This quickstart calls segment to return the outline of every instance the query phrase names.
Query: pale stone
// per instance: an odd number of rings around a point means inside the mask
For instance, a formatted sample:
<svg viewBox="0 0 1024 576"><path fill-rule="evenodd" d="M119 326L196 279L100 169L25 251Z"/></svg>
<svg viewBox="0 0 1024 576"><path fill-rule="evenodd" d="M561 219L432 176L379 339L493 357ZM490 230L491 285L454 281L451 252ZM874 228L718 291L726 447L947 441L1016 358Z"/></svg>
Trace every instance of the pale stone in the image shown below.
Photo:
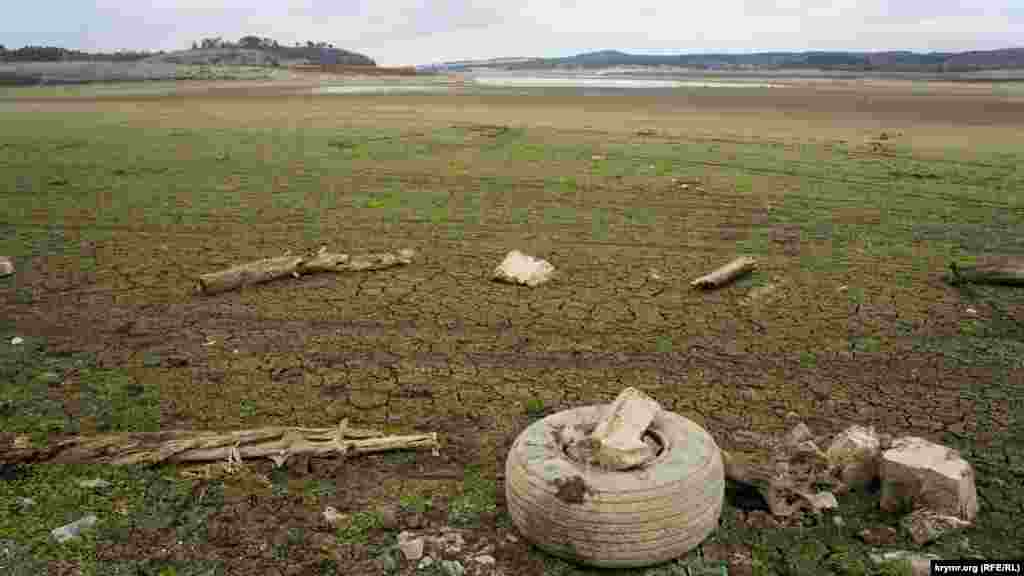
<svg viewBox="0 0 1024 576"><path fill-rule="evenodd" d="M935 540L948 533L970 526L971 523L956 517L937 513L923 507L904 517L902 523L910 534L913 541L920 546Z"/></svg>
<svg viewBox="0 0 1024 576"><path fill-rule="evenodd" d="M0 256L0 277L5 277L14 274L15 269L14 268L13 263L9 258L4 256Z"/></svg>
<svg viewBox="0 0 1024 576"><path fill-rule="evenodd" d="M827 491L821 492L803 494L804 499L808 502L814 512L819 512L823 510L829 510L838 508L839 504L834 494Z"/></svg>
<svg viewBox="0 0 1024 576"><path fill-rule="evenodd" d="M783 441L788 446L796 446L806 440L812 439L813 435L809 428L803 423L799 423L787 433Z"/></svg>
<svg viewBox="0 0 1024 576"><path fill-rule="evenodd" d="M58 541L62 543L79 537L83 530L93 526L98 523L98 517L94 515L88 515L72 523L56 528L51 531L51 536Z"/></svg>
<svg viewBox="0 0 1024 576"><path fill-rule="evenodd" d="M425 541L423 537L417 537L411 533L403 531L398 535L397 542L398 547L407 560L411 562L417 561L423 557Z"/></svg>
<svg viewBox="0 0 1024 576"><path fill-rule="evenodd" d="M879 439L874 429L855 425L841 432L832 442L826 452L826 457L830 467L838 471L841 479L848 488L858 488L870 484L878 474L878 456L880 452L880 444Z"/></svg>
<svg viewBox="0 0 1024 576"><path fill-rule="evenodd" d="M918 437L905 437L894 440L892 448L882 453L881 462L882 491L881 508L886 511L896 511L904 507L912 509L928 508L940 514L958 517L963 520L974 521L978 511L974 468L954 450Z"/></svg>
<svg viewBox="0 0 1024 576"><path fill-rule="evenodd" d="M97 478L96 479L82 480L78 481L78 486L82 488L91 489L101 489L106 488L111 486L111 483L103 479Z"/></svg>
<svg viewBox="0 0 1024 576"><path fill-rule="evenodd" d="M333 506L327 506L322 513L322 517L327 524L331 526L335 526L343 520L347 518L347 515L339 513Z"/></svg>
<svg viewBox="0 0 1024 576"><path fill-rule="evenodd" d="M548 281L554 273L554 267L547 261L534 258L516 250L510 251L500 265L494 270L493 277L496 280L534 287Z"/></svg>
<svg viewBox="0 0 1024 576"><path fill-rule="evenodd" d="M654 452L650 444L644 442L644 433L661 409L660 403L633 387L624 389L609 407L591 435L591 439L597 443L597 461L603 466L610 469L621 470L640 465L651 458Z"/></svg>

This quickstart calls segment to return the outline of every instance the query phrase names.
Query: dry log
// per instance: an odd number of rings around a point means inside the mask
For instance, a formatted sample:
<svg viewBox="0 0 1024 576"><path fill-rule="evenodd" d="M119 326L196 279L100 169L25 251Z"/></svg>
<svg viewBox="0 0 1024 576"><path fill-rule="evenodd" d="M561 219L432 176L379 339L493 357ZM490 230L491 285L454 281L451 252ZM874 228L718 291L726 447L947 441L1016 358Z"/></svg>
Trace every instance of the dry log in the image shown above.
<svg viewBox="0 0 1024 576"><path fill-rule="evenodd" d="M377 270L409 264L415 255L414 251L405 249L394 253L385 253L354 256L343 254L329 253L323 247L317 254L311 257L283 256L240 265L223 271L201 275L199 279L201 291L206 294L214 294L232 290L248 285L261 283L283 277L322 272L335 272Z"/></svg>
<svg viewBox="0 0 1024 576"><path fill-rule="evenodd" d="M952 280L954 284L970 283L1002 285L1024 286L1024 260L1005 260L973 266L959 266L955 262L950 264L952 275Z"/></svg>
<svg viewBox="0 0 1024 576"><path fill-rule="evenodd" d="M749 257L740 257L712 272L693 281L690 286L705 289L715 288L726 284L752 271L756 264L756 260Z"/></svg>
<svg viewBox="0 0 1024 576"><path fill-rule="evenodd" d="M240 265L223 271L201 275L199 279L200 288L206 294L214 294L239 288L243 286L261 283L287 276L296 274L299 266L303 261L302 257L283 256Z"/></svg>
<svg viewBox="0 0 1024 576"><path fill-rule="evenodd" d="M89 437L77 436L46 447L33 447L16 439L13 446L0 447L0 463L7 464L32 462L39 463L100 463L118 465L224 461L233 456L243 458L272 458L279 466L291 455L359 454L401 449L418 449L429 448L436 451L439 447L436 433L400 436L382 436L376 431L347 427L347 421L337 428L316 429L277 427L229 432L193 431L169 431L150 433L124 433Z"/></svg>
<svg viewBox="0 0 1024 576"><path fill-rule="evenodd" d="M326 252L324 248L316 255L300 264L299 273L334 272L377 270L409 264L415 255L414 251L406 249L400 250L396 253L384 253L363 255L354 257L347 254L338 254Z"/></svg>

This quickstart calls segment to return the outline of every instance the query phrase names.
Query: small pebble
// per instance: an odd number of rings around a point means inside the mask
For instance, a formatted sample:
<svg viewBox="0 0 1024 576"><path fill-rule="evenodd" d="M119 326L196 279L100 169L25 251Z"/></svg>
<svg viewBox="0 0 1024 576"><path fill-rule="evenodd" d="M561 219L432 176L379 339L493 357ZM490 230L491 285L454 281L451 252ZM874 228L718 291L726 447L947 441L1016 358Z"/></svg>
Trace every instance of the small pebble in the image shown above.
<svg viewBox="0 0 1024 576"><path fill-rule="evenodd" d="M82 480L78 481L78 486L82 488L93 489L101 489L110 487L111 483L103 479L97 478L96 479Z"/></svg>
<svg viewBox="0 0 1024 576"><path fill-rule="evenodd" d="M13 345L19 345L23 344L24 340L22 337L13 337L9 342Z"/></svg>

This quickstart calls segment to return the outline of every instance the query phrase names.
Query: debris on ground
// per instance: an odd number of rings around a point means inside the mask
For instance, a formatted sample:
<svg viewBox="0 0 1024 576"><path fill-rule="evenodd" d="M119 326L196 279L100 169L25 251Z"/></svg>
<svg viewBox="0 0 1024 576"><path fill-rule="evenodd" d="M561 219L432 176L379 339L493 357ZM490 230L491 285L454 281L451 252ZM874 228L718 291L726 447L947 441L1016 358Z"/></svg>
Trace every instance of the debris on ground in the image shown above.
<svg viewBox="0 0 1024 576"><path fill-rule="evenodd" d="M78 538L84 530L93 526L98 523L98 517L95 515L88 515L76 521L60 527L56 528L51 531L51 536L61 543Z"/></svg>
<svg viewBox="0 0 1024 576"><path fill-rule="evenodd" d="M915 544L922 546L939 538L950 532L969 527L971 523L954 516L944 515L926 508L921 508L904 517L901 523L907 530Z"/></svg>
<svg viewBox="0 0 1024 576"><path fill-rule="evenodd" d="M879 547L889 546L895 543L898 539L898 530L890 526L875 526L877 527L865 528L858 533L858 537L864 542L870 546Z"/></svg>
<svg viewBox="0 0 1024 576"><path fill-rule="evenodd" d="M13 337L10 341L11 346L12 345L20 345L24 343L24 339L21 337Z"/></svg>
<svg viewBox="0 0 1024 576"><path fill-rule="evenodd" d="M321 429L276 427L230 432L198 431L133 432L95 436L78 436L59 441L55 445L42 447L26 446L0 447L0 463L9 464L27 462L78 463L101 463L117 465L226 461L237 467L244 458L270 458L279 467L291 456L305 455L326 456L428 448L436 454L440 445L436 433L384 437L381 432L348 427L346 419L338 427Z"/></svg>
<svg viewBox="0 0 1024 576"><path fill-rule="evenodd" d="M517 250L513 250L507 254L505 258L493 273L493 280L535 287L551 279L555 269L549 262L525 254Z"/></svg>
<svg viewBox="0 0 1024 576"><path fill-rule="evenodd" d="M310 274L324 272L353 272L385 269L410 264L415 256L415 251L407 249L400 250L396 253L383 253L351 256L347 254L330 253L323 246L315 255L307 257L287 256L266 259L241 265L222 271L201 275L199 281L201 291L206 294L215 294L269 281L289 276L297 277L303 274Z"/></svg>
<svg viewBox="0 0 1024 576"><path fill-rule="evenodd" d="M1000 258L976 265L964 266L959 265L955 262L950 263L951 277L951 284L958 285L968 283L1001 285L1024 286L1024 259Z"/></svg>
<svg viewBox="0 0 1024 576"><path fill-rule="evenodd" d="M877 458L880 453L880 441L874 429L853 425L844 430L837 435L826 451L826 455L829 465L839 471L839 476L846 488L853 489L864 487L871 483L878 475L878 469Z"/></svg>
<svg viewBox="0 0 1024 576"><path fill-rule="evenodd" d="M335 527L342 521L348 518L348 515L340 513L337 509L332 506L326 506L322 513L322 517L325 524L330 527Z"/></svg>
<svg viewBox="0 0 1024 576"><path fill-rule="evenodd" d="M753 271L756 265L756 259L749 257L739 257L710 273L691 282L691 286L703 289L708 289L720 287L731 282L744 275Z"/></svg>
<svg viewBox="0 0 1024 576"><path fill-rule="evenodd" d="M644 441L645 432L661 409L660 404L652 398L635 388L630 387L623 390L598 422L590 437L594 451L591 458L597 465L610 470L622 470L638 466L651 459L656 453L656 446Z"/></svg>
<svg viewBox="0 0 1024 576"><path fill-rule="evenodd" d="M423 557L425 541L423 537L418 537L408 531L402 531L397 538L397 544L403 555L410 562L418 561Z"/></svg>
<svg viewBox="0 0 1024 576"><path fill-rule="evenodd" d="M906 509L928 508L942 514L957 517L972 523L979 511L973 467L954 450L919 437L905 437L894 440L892 447L881 454L880 473L882 485L881 508L887 511L896 511Z"/></svg>
<svg viewBox="0 0 1024 576"><path fill-rule="evenodd" d="M756 489L763 497L772 515L781 518L793 517L802 510L816 513L839 507L835 495L854 489L862 489L880 479L882 488L879 507L887 512L912 511L900 521L916 544L923 545L947 533L970 526L979 511L973 469L955 450L917 437L905 437L892 440L889 435L877 433L874 428L852 425L835 436L824 453L817 448L818 443L806 425L798 423L786 433L778 436L769 436L739 429L733 434L734 450L723 453L726 476L730 480ZM896 542L897 530L887 525L862 530L858 536L871 546L884 546Z"/></svg>
<svg viewBox="0 0 1024 576"><path fill-rule="evenodd" d="M8 276L13 275L15 270L13 263L9 257L4 256L0 256L0 277L4 277Z"/></svg>
<svg viewBox="0 0 1024 576"><path fill-rule="evenodd" d="M80 480L77 485L82 488L95 490L107 488L112 485L110 482L100 478L94 478L96 479Z"/></svg>

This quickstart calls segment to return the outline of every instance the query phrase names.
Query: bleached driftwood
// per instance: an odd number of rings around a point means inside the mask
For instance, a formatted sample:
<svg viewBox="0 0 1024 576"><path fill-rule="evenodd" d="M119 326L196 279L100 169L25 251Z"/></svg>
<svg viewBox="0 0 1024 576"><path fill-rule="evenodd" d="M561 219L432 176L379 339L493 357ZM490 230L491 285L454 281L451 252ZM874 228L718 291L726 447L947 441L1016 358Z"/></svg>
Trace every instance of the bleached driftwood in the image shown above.
<svg viewBox="0 0 1024 576"><path fill-rule="evenodd" d="M310 257L288 256L267 259L241 265L222 271L206 274L199 277L200 288L204 294L214 294L232 290L245 286L261 283L284 277L323 272L334 272L378 270L411 263L415 253L411 250L404 249L394 253L385 253L351 256L347 254L328 253L324 247L318 253Z"/></svg>
<svg viewBox="0 0 1024 576"><path fill-rule="evenodd" d="M376 270L409 264L415 255L414 251L406 249L400 250L396 253L383 253L354 256L331 253L322 248L315 256L302 262L299 266L299 273L334 272L353 271Z"/></svg>
<svg viewBox="0 0 1024 576"><path fill-rule="evenodd" d="M728 283L752 271L756 264L756 260L749 257L740 257L710 273L695 280L690 285L697 288L707 289L719 287Z"/></svg>
<svg viewBox="0 0 1024 576"><path fill-rule="evenodd" d="M997 262L987 263L974 266L959 266L955 262L950 264L953 284L970 283L1004 285L1024 286L1024 260L1004 260Z"/></svg>
<svg viewBox="0 0 1024 576"><path fill-rule="evenodd" d="M202 275L199 278L200 289L207 294L214 294L232 290L243 286L261 283L287 276L296 274L298 266L304 259L300 257L284 256L283 257L271 258L236 266L226 270Z"/></svg>
<svg viewBox="0 0 1024 576"><path fill-rule="evenodd" d="M209 462L228 459L233 456L242 458L272 458L279 466L291 455L361 454L401 449L439 449L437 433L397 436L383 436L377 431L347 427L345 420L338 428L301 428L277 427L229 432L193 431L174 431L113 434L89 437L77 436L46 447L34 447L16 440L13 446L0 446L0 463L100 463L118 465L199 462Z"/></svg>

